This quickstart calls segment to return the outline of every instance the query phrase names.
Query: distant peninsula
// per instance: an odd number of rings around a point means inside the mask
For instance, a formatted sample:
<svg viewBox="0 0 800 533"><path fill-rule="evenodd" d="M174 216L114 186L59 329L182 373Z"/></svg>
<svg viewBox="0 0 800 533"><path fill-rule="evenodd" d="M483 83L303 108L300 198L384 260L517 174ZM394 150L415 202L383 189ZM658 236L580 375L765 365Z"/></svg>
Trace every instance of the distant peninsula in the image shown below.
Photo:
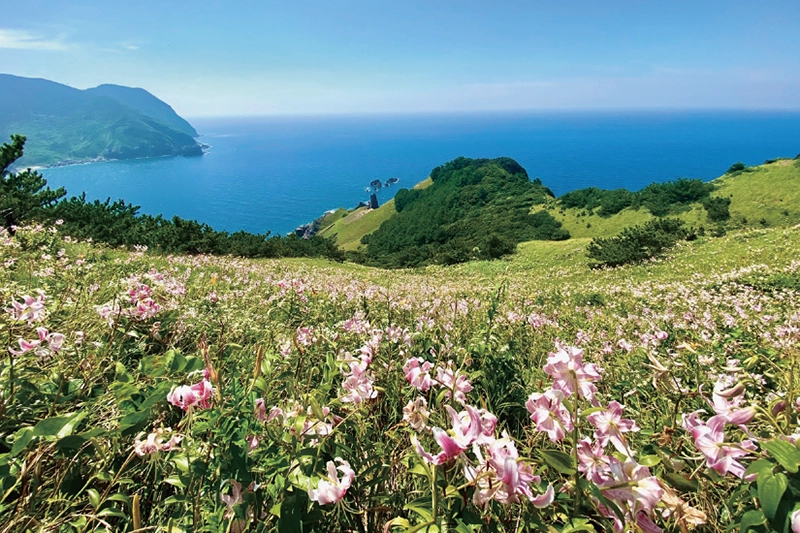
<svg viewBox="0 0 800 533"><path fill-rule="evenodd" d="M21 134L27 138L25 155L15 166L51 166L107 160L118 160L170 156L194 156L203 154L203 145L197 142L197 131L167 104L143 89L107 84L82 91L53 81L0 74L0 139L7 139L13 134Z"/></svg>

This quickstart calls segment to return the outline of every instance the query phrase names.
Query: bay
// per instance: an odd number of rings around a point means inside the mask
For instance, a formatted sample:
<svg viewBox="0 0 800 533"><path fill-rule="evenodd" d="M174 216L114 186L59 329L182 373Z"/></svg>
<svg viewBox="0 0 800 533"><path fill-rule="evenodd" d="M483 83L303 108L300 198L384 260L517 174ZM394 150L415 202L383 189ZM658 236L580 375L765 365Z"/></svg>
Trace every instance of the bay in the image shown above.
<svg viewBox="0 0 800 533"><path fill-rule="evenodd" d="M42 171L51 186L65 186L71 196L86 192L88 199L121 198L142 208L140 212L195 219L221 230L284 234L330 210L341 206L351 208L368 197L364 190L375 179L400 178L400 183L378 191L379 202L384 203L402 187L409 187L426 178L433 168L459 156L475 158L511 157L519 162L532 178L538 177L558 195L576 189L588 187L639 189L649 184L684 177L712 180L738 160L752 166L777 157L795 157L800 151L800 112L684 112L600 112L428 115L226 118L189 120L201 134L200 141L212 146L205 156L105 162L46 169Z"/></svg>

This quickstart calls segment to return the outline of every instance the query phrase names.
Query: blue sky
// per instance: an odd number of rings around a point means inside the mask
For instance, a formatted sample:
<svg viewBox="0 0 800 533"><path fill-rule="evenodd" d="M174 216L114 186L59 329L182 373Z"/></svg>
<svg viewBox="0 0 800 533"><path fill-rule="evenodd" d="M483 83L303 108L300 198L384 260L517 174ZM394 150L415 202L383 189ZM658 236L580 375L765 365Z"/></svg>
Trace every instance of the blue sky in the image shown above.
<svg viewBox="0 0 800 533"><path fill-rule="evenodd" d="M446 112L500 110L668 108L800 109L800 4L797 0L741 1L615 1L400 0L391 2L352 0L231 1L140 0L125 2L102 0L27 0L4 6L0 27L0 72L49 79L83 89L106 82L146 88L186 116L347 113Z"/></svg>

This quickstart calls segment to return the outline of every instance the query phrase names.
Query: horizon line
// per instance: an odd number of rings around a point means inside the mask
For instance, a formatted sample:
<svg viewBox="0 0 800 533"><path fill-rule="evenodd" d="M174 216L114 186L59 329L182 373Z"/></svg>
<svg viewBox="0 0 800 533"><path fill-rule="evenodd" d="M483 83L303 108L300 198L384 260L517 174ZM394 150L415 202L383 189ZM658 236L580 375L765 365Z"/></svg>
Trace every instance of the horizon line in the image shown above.
<svg viewBox="0 0 800 533"><path fill-rule="evenodd" d="M225 114L180 114L185 119L259 119L292 118L383 117L446 116L485 115L534 114L552 114L595 113L599 114L622 113L773 113L800 113L800 107L683 107L653 106L651 107L605 107L599 108L585 107L540 108L496 109L446 110L407 110L385 111L329 111L307 112L289 112L242 114L237 113Z"/></svg>

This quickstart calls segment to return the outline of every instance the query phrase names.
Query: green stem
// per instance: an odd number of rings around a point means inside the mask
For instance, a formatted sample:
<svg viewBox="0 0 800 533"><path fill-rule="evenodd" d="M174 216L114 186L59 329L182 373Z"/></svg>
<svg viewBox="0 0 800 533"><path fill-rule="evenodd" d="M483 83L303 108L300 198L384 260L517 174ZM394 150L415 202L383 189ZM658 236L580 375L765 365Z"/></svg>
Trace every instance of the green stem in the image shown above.
<svg viewBox="0 0 800 533"><path fill-rule="evenodd" d="M436 524L438 512L438 498L439 500L438 490L436 484L437 476L436 465L432 465L431 470L431 478L432 500L432 523Z"/></svg>
<svg viewBox="0 0 800 533"><path fill-rule="evenodd" d="M574 476L575 490L575 501L572 513L572 517L573 519L577 517L579 512L581 502L580 473L577 467L579 463L578 452L578 439L579 435L578 424L579 417L578 402L578 397L577 378L576 381L573 420L573 453L575 472Z"/></svg>

